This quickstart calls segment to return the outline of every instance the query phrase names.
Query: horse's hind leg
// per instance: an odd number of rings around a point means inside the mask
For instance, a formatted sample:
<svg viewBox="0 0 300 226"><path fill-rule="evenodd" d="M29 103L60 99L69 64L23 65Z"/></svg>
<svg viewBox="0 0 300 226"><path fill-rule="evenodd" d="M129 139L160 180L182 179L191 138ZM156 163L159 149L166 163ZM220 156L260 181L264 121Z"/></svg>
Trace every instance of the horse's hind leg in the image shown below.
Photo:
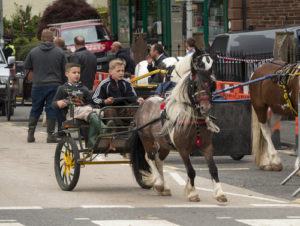
<svg viewBox="0 0 300 226"><path fill-rule="evenodd" d="M221 185L219 181L218 174L218 170L214 161L212 153L213 153L213 149L212 145L209 145L202 153L204 156L209 169L209 172L212 178L213 184L213 195L215 199L219 202L227 202L227 198L224 193L222 189Z"/></svg>
<svg viewBox="0 0 300 226"><path fill-rule="evenodd" d="M162 149L163 148L159 149L159 153L155 155L155 160L157 168L162 178L164 185L164 190L161 192L159 192L160 195L165 196L169 196L171 195L171 191L169 187L166 183L165 181L164 174L163 170L164 160L168 154L170 150Z"/></svg>
<svg viewBox="0 0 300 226"><path fill-rule="evenodd" d="M272 133L273 133L273 129L278 122L280 121L281 117L279 114L276 114L272 112L270 117L268 121L265 123L260 123L261 130L263 135L267 142L267 153L269 161L269 163L268 164L264 163L263 168L264 169L268 170L281 171L282 169L282 165L281 160L276 149L275 148L271 139Z"/></svg>
<svg viewBox="0 0 300 226"><path fill-rule="evenodd" d="M183 160L187 171L188 177L187 183L185 189L185 195L188 197L189 201L197 202L201 201L200 200L198 193L196 191L194 183L195 176L196 174L194 169L191 163L190 159L189 152L183 152L179 150L179 152Z"/></svg>

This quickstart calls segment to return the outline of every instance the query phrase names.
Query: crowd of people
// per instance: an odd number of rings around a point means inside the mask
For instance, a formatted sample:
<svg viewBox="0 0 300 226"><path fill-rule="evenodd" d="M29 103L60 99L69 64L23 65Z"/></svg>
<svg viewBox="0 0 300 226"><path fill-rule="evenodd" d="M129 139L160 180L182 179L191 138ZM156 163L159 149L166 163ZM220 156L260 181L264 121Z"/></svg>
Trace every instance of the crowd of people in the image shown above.
<svg viewBox="0 0 300 226"><path fill-rule="evenodd" d="M85 38L77 35L74 39L75 52L73 53L67 49L63 38L55 37L50 29L43 29L41 36L41 44L30 51L27 56L24 63L24 69L32 74L32 90L31 92L32 104L29 117L27 143L35 142L35 130L41 114L45 108L47 120L47 143L57 143L61 136L65 135L62 131L62 123L66 120L70 120L70 102L74 105L72 117L89 123L88 140L87 147L93 147L101 128L105 130L106 126L99 117L99 108L114 105L118 106L133 103L140 104L145 100L139 96L138 98L133 85L125 78L134 74L135 67L135 63L131 56L129 51L123 48L120 42L114 42L111 47L112 51L115 55L115 58L109 62L109 77L101 81L97 87L93 87L97 66L97 59L95 55L85 47ZM162 61L167 57L161 44L153 44L147 57L148 67L149 72L158 69L164 69ZM6 57L16 54L15 51L8 39L3 49ZM195 41L187 39L186 48L190 54L195 45ZM157 75L152 75L149 79L149 83L158 83L162 82ZM116 110L112 110L112 115L117 116L121 113ZM57 122L58 133L55 133L55 128Z"/></svg>

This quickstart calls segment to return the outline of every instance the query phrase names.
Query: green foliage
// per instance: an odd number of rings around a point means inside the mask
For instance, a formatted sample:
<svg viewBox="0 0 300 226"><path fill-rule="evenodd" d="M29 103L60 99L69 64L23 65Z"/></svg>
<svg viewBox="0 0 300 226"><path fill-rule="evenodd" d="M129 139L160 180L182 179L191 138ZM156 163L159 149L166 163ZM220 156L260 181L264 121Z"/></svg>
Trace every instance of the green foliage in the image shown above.
<svg viewBox="0 0 300 226"><path fill-rule="evenodd" d="M11 26L13 27L13 31L14 37L18 37L22 35L21 28L22 25L23 27L24 36L31 38L33 38L36 34L38 29L38 25L41 19L41 15L36 15L32 17L31 14L32 7L30 5L26 5L24 9L22 4L15 3L14 2L16 11L15 12L11 17L10 19L5 18L3 19L4 25L4 29L5 35L7 30L8 30L11 36Z"/></svg>
<svg viewBox="0 0 300 226"><path fill-rule="evenodd" d="M107 28L108 26L108 11L107 7L100 7L102 8L98 8L97 10L101 17L101 19L103 23L103 25L104 23Z"/></svg>
<svg viewBox="0 0 300 226"><path fill-rule="evenodd" d="M25 37L19 37L17 38L13 41L13 43L16 47L17 46L27 45L29 43L29 39Z"/></svg>

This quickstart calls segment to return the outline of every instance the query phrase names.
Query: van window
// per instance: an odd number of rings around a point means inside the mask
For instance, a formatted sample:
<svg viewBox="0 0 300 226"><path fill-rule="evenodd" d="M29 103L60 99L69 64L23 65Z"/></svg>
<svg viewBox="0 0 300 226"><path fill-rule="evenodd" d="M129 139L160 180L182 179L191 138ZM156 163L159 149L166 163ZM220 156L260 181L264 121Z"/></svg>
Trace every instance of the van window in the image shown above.
<svg viewBox="0 0 300 226"><path fill-rule="evenodd" d="M216 39L215 39L211 48L212 48L213 52L220 53L226 53L226 51L228 40L229 37L227 36L218 36L220 37L216 37Z"/></svg>
<svg viewBox="0 0 300 226"><path fill-rule="evenodd" d="M64 38L66 45L73 45L74 43L74 37L79 36L79 35L84 36L86 44L87 43L96 43L110 40L110 38L104 26L96 25L98 26L89 26L85 27L71 28L62 30L61 35L62 38Z"/></svg>

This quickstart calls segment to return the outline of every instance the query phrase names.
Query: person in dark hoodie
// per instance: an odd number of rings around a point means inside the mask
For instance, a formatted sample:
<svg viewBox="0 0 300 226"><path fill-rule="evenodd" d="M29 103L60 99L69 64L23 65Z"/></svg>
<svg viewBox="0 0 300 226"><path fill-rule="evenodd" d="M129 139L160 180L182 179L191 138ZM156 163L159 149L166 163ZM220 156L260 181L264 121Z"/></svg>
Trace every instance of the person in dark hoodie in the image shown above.
<svg viewBox="0 0 300 226"><path fill-rule="evenodd" d="M33 73L31 97L32 99L32 107L30 113L27 142L34 142L35 140L34 134L37 123L44 107L46 112L47 120L47 143L53 143L58 141L54 134L56 119L56 112L52 109L51 104L57 90L58 86L64 83L66 79L64 75L65 66L66 60L64 52L59 48L55 47L53 41L54 37L52 32L48 29L43 29L41 36L42 43L37 47L33 48L28 54L25 60L24 65L25 70L32 71Z"/></svg>
<svg viewBox="0 0 300 226"><path fill-rule="evenodd" d="M101 121L99 117L99 113L100 109L96 109L92 108L92 99L90 91L80 81L80 64L71 63L67 63L65 67L66 71L65 73L68 80L65 84L59 87L55 96L52 103L52 108L56 110L62 109L61 110L68 121L72 119L69 107L72 103L74 107L74 118L77 119L83 120L89 123L88 140L87 147L92 148L95 143L100 131L104 133L106 132L106 128L105 124Z"/></svg>
<svg viewBox="0 0 300 226"><path fill-rule="evenodd" d="M70 58L69 62L76 63L81 65L81 75L80 80L83 84L85 86L90 90L94 89L93 88L97 66L97 59L95 55L95 54L88 50L85 46L85 38L82 36L76 36L74 39L74 43L76 51L75 52Z"/></svg>
<svg viewBox="0 0 300 226"><path fill-rule="evenodd" d="M129 75L130 76L134 74L135 72L135 65L136 67L134 60L132 59L128 50L123 48L122 47L121 43L116 41L116 42L113 43L111 47L112 52L115 53L117 59L118 58L125 60L126 64L125 69L125 77Z"/></svg>

